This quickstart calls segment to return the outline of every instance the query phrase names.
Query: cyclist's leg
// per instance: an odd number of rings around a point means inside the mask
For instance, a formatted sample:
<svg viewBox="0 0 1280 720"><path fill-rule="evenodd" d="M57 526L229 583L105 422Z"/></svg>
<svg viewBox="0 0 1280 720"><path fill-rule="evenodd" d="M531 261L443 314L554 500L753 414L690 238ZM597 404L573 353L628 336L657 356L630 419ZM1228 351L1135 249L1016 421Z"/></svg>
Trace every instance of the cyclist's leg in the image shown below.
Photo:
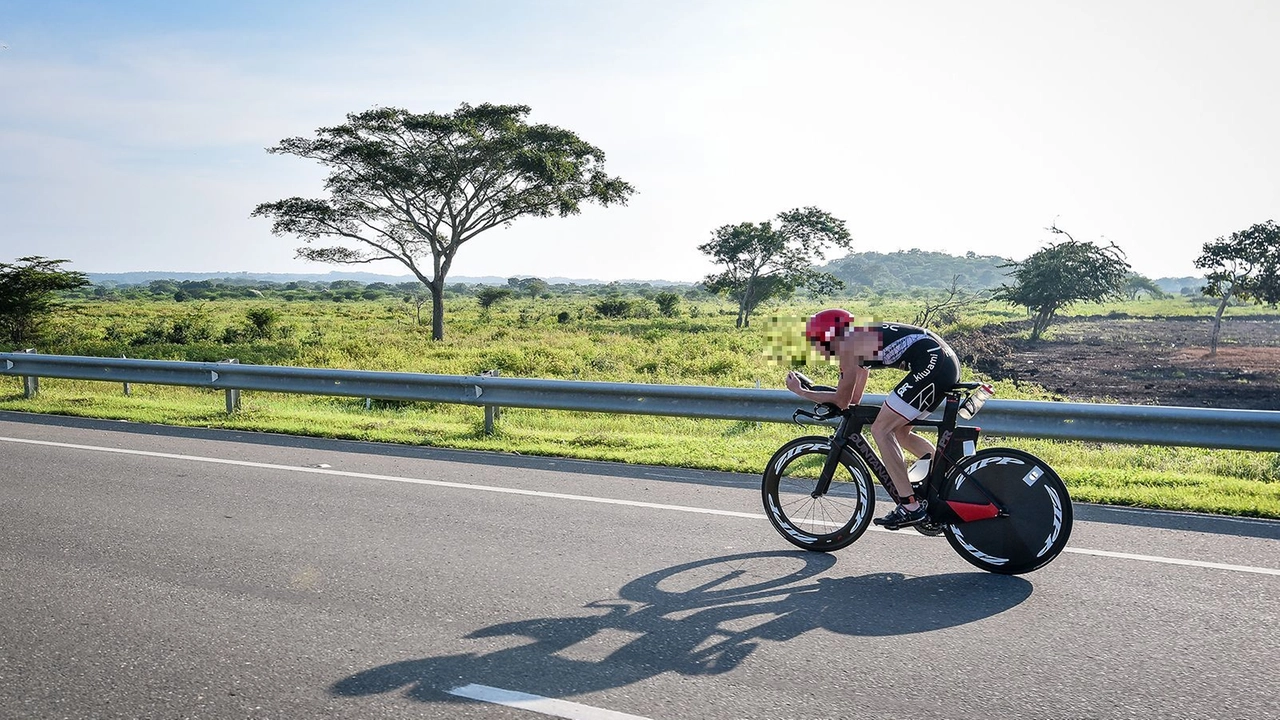
<svg viewBox="0 0 1280 720"><path fill-rule="evenodd" d="M916 458L920 458L933 452L935 444L923 436L914 431L910 425L903 425L897 429L896 436L902 448L912 453Z"/></svg>
<svg viewBox="0 0 1280 720"><path fill-rule="evenodd" d="M886 515L873 521L878 525L893 530L917 524L928 516L924 498L914 496L903 454L897 438L898 430L911 421L895 407L894 399L902 400L891 394L873 422L871 432L879 449L880 455L892 481L900 503Z"/></svg>
<svg viewBox="0 0 1280 720"><path fill-rule="evenodd" d="M902 504L888 515L875 522L892 530L922 521L927 516L923 498L915 498L902 450L902 442L907 442L913 451L924 450L918 456L929 452L919 445L928 445L927 440L920 436L913 436L921 442L913 443L910 422L926 415L942 402L946 390L953 384L959 372L954 354L935 342L932 347L921 344L910 363L910 372L887 397L871 428L872 435Z"/></svg>
<svg viewBox="0 0 1280 720"><path fill-rule="evenodd" d="M881 458L900 497L905 499L912 496L913 492L909 479L902 447L899 443L898 432L904 428L910 429L909 423L919 414L911 411L896 393L891 393L872 424L870 430ZM908 418L903 412L912 413Z"/></svg>

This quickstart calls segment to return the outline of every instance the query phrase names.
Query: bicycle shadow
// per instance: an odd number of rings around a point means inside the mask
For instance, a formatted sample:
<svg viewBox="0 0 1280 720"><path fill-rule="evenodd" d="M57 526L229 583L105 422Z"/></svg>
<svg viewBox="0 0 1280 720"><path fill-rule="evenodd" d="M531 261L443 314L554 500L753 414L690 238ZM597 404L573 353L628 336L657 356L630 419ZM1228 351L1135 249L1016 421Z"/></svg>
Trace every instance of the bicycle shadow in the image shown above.
<svg viewBox="0 0 1280 720"><path fill-rule="evenodd" d="M426 702L458 701L448 690L473 682L518 678L519 690L551 697L562 697L628 685L667 672L690 676L720 675L738 667L764 642L784 642L818 629L846 636L882 636L931 632L995 616L1018 605L1031 595L1032 585L1021 578L976 572L912 578L896 573L876 573L853 577L819 577L836 562L831 555L797 552L763 552L725 556L675 566L635 579L620 589L619 598L588 603L591 615L532 619L495 624L468 634L464 638L518 638L525 643L484 654L466 653L389 663L345 678L329 688L332 695L353 697L403 690L406 697Z"/></svg>

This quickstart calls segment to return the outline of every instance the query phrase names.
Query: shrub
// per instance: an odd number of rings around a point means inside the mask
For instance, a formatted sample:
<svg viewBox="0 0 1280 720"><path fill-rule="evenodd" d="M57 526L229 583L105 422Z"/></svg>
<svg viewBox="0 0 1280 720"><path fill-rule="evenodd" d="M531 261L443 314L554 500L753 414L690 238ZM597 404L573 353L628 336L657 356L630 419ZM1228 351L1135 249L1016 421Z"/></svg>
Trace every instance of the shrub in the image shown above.
<svg viewBox="0 0 1280 720"><path fill-rule="evenodd" d="M249 324L247 328L247 336L254 339L270 339L279 333L279 323L281 316L279 312L272 307L260 306L249 309L246 313L246 318Z"/></svg>
<svg viewBox="0 0 1280 720"><path fill-rule="evenodd" d="M161 318L153 320L144 328L142 334L132 339L131 345L164 344L187 345L211 340L214 335L213 329L207 318L195 313L171 321Z"/></svg>
<svg viewBox="0 0 1280 720"><path fill-rule="evenodd" d="M499 302L512 296L513 292L509 288L489 287L485 287L477 293L477 301L483 310L487 310Z"/></svg>
<svg viewBox="0 0 1280 720"><path fill-rule="evenodd" d="M619 318L627 316L632 307L632 302L626 298L618 297L611 297L599 301L595 304L594 308L597 313L603 317L610 318Z"/></svg>
<svg viewBox="0 0 1280 720"><path fill-rule="evenodd" d="M663 316L670 317L675 317L678 313L678 307L681 300L680 296L675 293L667 291L657 293L653 296L653 300L658 306L659 310Z"/></svg>

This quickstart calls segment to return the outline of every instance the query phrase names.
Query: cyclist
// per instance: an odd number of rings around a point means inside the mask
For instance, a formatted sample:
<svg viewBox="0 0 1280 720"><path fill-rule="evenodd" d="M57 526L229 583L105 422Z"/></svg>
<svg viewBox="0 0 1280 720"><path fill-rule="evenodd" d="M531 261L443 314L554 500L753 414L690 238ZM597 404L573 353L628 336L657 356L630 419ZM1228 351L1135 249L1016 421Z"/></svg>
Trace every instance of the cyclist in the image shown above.
<svg viewBox="0 0 1280 720"><path fill-rule="evenodd" d="M960 380L960 365L955 353L938 335L924 328L897 323L857 324L853 315L843 309L827 309L813 315L806 324L805 336L823 356L838 358L841 376L835 391L805 390L795 372L788 373L785 386L792 392L815 403L831 403L843 409L861 402L870 368L897 367L909 373L888 395L871 428L873 438L900 499L900 504L874 523L889 529L898 529L916 524L926 518L925 501L915 498L903 452L904 447L919 459L926 459L933 450L932 442L912 431L910 422L927 415L943 402L945 394Z"/></svg>

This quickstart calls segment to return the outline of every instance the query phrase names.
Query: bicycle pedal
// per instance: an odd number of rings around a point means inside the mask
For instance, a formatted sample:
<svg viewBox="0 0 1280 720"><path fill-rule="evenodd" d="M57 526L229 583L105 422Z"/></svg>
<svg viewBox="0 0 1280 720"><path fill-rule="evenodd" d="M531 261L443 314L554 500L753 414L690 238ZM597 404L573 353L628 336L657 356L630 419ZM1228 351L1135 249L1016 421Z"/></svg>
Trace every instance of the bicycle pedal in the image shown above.
<svg viewBox="0 0 1280 720"><path fill-rule="evenodd" d="M916 531L922 535L932 537L936 537L943 534L943 527L939 524L928 521L923 521L913 526Z"/></svg>

